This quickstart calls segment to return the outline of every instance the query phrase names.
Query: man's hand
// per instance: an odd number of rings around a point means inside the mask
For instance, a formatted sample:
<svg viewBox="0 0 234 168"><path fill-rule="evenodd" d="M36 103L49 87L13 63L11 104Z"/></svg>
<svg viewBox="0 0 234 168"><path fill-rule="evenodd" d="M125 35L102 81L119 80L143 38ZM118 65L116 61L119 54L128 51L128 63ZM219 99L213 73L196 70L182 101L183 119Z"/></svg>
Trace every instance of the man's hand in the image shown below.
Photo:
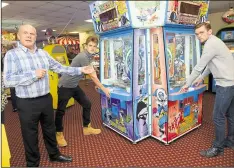
<svg viewBox="0 0 234 168"><path fill-rule="evenodd" d="M91 66L85 66L81 68L81 72L85 74L90 74L94 72L95 71L93 67Z"/></svg>
<svg viewBox="0 0 234 168"><path fill-rule="evenodd" d="M197 87L198 86L203 83L203 79L199 78L197 80L196 79L194 83L193 81L193 85Z"/></svg>
<svg viewBox="0 0 234 168"><path fill-rule="evenodd" d="M97 86L95 86L95 89L98 93L98 89L101 89Z"/></svg>
<svg viewBox="0 0 234 168"><path fill-rule="evenodd" d="M102 87L102 90L100 87L96 86L95 85L95 89L98 93L98 89L101 89L105 94L109 99L110 97L111 92L109 88Z"/></svg>
<svg viewBox="0 0 234 168"><path fill-rule="evenodd" d="M110 95L111 93L109 88L105 88L105 86L102 90L109 99L110 97Z"/></svg>
<svg viewBox="0 0 234 168"><path fill-rule="evenodd" d="M47 72L45 69L37 69L36 71L36 75L38 79L40 79L44 77Z"/></svg>
<svg viewBox="0 0 234 168"><path fill-rule="evenodd" d="M189 87L186 85L184 85L180 90L179 92L181 93L186 92L187 92Z"/></svg>

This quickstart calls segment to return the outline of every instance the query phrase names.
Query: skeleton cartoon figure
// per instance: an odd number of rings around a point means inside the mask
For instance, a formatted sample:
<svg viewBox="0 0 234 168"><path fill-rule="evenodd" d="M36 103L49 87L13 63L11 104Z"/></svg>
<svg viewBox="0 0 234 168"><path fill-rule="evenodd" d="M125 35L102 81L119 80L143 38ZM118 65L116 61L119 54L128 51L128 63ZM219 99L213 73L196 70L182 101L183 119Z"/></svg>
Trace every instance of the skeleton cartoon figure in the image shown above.
<svg viewBox="0 0 234 168"><path fill-rule="evenodd" d="M156 96L157 98L156 102L158 107L157 108L157 114L156 112L155 117L159 117L162 111L166 112L168 111L167 96L167 95L164 89L160 88L159 89L155 89L157 90L153 93L153 96Z"/></svg>
<svg viewBox="0 0 234 168"><path fill-rule="evenodd" d="M140 137L142 137L146 134L144 133L147 133L147 117L148 113L147 106L147 100L149 99L145 98L147 99L143 99L138 102L137 107L137 112L138 128Z"/></svg>

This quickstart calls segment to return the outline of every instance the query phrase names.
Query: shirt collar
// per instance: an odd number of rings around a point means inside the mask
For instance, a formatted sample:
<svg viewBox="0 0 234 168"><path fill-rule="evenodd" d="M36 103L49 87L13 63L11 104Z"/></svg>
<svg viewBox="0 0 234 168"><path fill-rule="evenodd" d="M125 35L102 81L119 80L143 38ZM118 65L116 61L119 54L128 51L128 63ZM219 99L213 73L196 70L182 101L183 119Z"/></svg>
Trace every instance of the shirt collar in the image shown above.
<svg viewBox="0 0 234 168"><path fill-rule="evenodd" d="M29 49L24 46L20 43L19 43L18 47L19 47L25 52L27 52ZM34 52L38 50L37 46L36 48L36 43L34 46Z"/></svg>
<svg viewBox="0 0 234 168"><path fill-rule="evenodd" d="M84 50L85 53L88 58L91 59L93 56L93 54L91 54L86 50Z"/></svg>

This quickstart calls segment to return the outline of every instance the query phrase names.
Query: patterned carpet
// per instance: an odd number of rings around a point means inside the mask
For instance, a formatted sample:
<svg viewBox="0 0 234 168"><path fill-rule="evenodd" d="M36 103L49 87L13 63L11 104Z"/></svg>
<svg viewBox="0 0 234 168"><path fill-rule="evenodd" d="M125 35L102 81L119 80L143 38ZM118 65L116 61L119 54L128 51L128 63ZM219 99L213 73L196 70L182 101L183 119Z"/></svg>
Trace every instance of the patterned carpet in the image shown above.
<svg viewBox="0 0 234 168"><path fill-rule="evenodd" d="M68 146L60 149L62 153L73 156L73 163L50 163L48 160L48 156L44 144L41 131L39 137L39 142L41 157L40 167L45 167L234 167L234 150L229 149L225 149L224 155L213 158L204 158L199 155L199 151L209 147L214 137L214 129L212 121L212 114L214 99L214 95L211 93L205 93L204 98L204 113L202 126L177 140L166 146L155 139L151 138L146 139L134 145L128 140L120 136L102 125L100 105L100 95L95 91L92 82L86 87L82 81L81 86L85 91L92 103L92 111L91 120L94 127L102 129L102 134L98 135L84 136L82 133L81 108L78 103L68 109L65 116L65 136L68 142ZM11 103L9 103L6 108L5 121L5 125L12 157L11 160L11 166L16 167L22 167L26 165L18 115L19 114L11 112Z"/></svg>

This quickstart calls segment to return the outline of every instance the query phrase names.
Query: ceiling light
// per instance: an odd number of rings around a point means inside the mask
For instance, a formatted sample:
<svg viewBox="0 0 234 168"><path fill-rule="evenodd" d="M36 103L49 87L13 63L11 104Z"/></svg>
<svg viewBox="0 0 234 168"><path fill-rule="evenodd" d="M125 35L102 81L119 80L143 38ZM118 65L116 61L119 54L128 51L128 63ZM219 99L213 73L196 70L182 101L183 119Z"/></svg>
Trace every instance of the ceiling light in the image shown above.
<svg viewBox="0 0 234 168"><path fill-rule="evenodd" d="M42 32L46 32L46 30L41 30ZM57 31L55 30L53 29L53 31Z"/></svg>
<svg viewBox="0 0 234 168"><path fill-rule="evenodd" d="M85 20L85 22L92 22L92 19L87 19L89 20Z"/></svg>
<svg viewBox="0 0 234 168"><path fill-rule="evenodd" d="M10 4L3 2L2 3L2 8Z"/></svg>
<svg viewBox="0 0 234 168"><path fill-rule="evenodd" d="M80 33L76 31L72 31L74 32L70 32L68 33L75 34Z"/></svg>

